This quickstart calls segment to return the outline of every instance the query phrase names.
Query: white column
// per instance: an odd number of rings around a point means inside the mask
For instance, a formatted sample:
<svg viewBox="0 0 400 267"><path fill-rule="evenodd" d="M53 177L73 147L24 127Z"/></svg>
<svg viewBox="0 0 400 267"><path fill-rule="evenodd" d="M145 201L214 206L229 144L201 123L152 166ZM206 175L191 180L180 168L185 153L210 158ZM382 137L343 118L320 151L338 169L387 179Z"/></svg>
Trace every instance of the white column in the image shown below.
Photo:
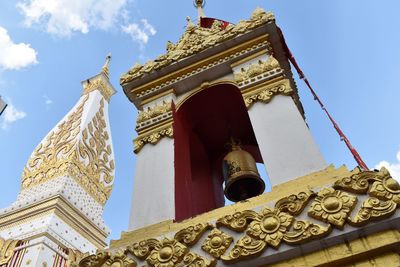
<svg viewBox="0 0 400 267"><path fill-rule="evenodd" d="M135 172L133 193L129 226L129 230L134 230L146 226L167 220L171 220L175 218L175 207L174 192L175 188L174 169L174 142L173 138L163 137L156 145L146 144L136 156L136 168Z"/></svg>
<svg viewBox="0 0 400 267"><path fill-rule="evenodd" d="M327 165L308 128L291 97L281 95L277 95L268 103L257 102L253 104L248 111L253 128L268 175L272 186L285 182L290 180L325 168Z"/></svg>

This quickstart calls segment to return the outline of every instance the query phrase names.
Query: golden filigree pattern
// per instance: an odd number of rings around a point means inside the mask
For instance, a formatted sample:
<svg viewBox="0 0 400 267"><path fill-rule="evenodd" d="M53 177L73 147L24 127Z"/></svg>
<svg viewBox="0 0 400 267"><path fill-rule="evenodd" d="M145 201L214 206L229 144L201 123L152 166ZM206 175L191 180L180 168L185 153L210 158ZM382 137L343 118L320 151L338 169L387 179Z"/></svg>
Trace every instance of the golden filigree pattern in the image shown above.
<svg viewBox="0 0 400 267"><path fill-rule="evenodd" d="M274 96L279 94L286 95L288 96L293 94L294 90L289 86L291 85L284 84L280 84L273 87L267 87L266 89L260 90L254 92L250 95L244 96L244 100L247 108L249 108L255 103L259 101L265 103L267 103L271 101Z"/></svg>
<svg viewBox="0 0 400 267"><path fill-rule="evenodd" d="M108 258L102 266L103 267L135 267L138 265L137 264L134 260L124 253L122 252L118 252L116 253L111 255L109 259Z"/></svg>
<svg viewBox="0 0 400 267"><path fill-rule="evenodd" d="M250 257L254 257L262 253L268 244L263 240L256 239L250 236L246 235L242 237L235 243L235 244L233 248L228 254L221 257L223 261L228 263L232 263L246 259Z"/></svg>
<svg viewBox="0 0 400 267"><path fill-rule="evenodd" d="M115 94L115 90L100 77L97 77L93 79L95 80L87 80L83 85L84 89L82 95L86 95L93 91L98 90L108 102L110 101L111 97Z"/></svg>
<svg viewBox="0 0 400 267"><path fill-rule="evenodd" d="M283 239L285 242L291 245L295 245L304 243L314 239L322 238L330 233L332 229L331 225L323 226L315 224L309 221L299 220L301 221L296 221L293 225L292 230L285 232Z"/></svg>
<svg viewBox="0 0 400 267"><path fill-rule="evenodd" d="M246 232L250 236L257 239L264 241L275 248L279 247L280 243L283 238L284 234L293 221L293 217L286 213L282 212L277 209L264 208L258 215L250 224Z"/></svg>
<svg viewBox="0 0 400 267"><path fill-rule="evenodd" d="M153 144L153 145L157 143L164 137L168 137L172 138L173 134L173 129L171 124L169 124L166 128L162 128L156 131L148 133L142 136L138 136L134 141L134 152L137 153L147 144Z"/></svg>
<svg viewBox="0 0 400 267"><path fill-rule="evenodd" d="M175 234L174 238L178 241L188 246L191 246L198 242L198 240L202 237L203 233L207 231L208 229L212 229L212 225L209 223L198 223L200 224L193 225L181 230Z"/></svg>
<svg viewBox="0 0 400 267"><path fill-rule="evenodd" d="M255 63L251 64L250 65L240 69L240 71L234 74L234 78L236 83L240 83L267 72L277 68L280 68L279 62L271 55L269 55L267 60L264 61L260 60Z"/></svg>
<svg viewBox="0 0 400 267"><path fill-rule="evenodd" d="M216 223L217 227L225 226L226 227L232 230L239 232L243 232L247 227L250 222L254 220L257 216L257 212L256 212L252 210L245 210L247 211L237 212L231 215L227 215L223 217L218 219Z"/></svg>
<svg viewBox="0 0 400 267"><path fill-rule="evenodd" d="M79 267L101 267L110 257L110 253L108 252L98 252L97 254L91 255L84 258L79 262Z"/></svg>
<svg viewBox="0 0 400 267"><path fill-rule="evenodd" d="M323 188L319 193L308 212L308 215L316 219L326 222L330 223L338 227L343 227L344 224L349 214L355 206L357 201L357 198L338 190L334 190L333 188Z"/></svg>
<svg viewBox="0 0 400 267"><path fill-rule="evenodd" d="M391 216L395 213L397 205L396 203L390 200L388 201L383 201L376 198L369 198L363 202L362 206L355 216L354 218L349 218L348 222L354 226L362 226L372 221L382 220Z"/></svg>
<svg viewBox="0 0 400 267"><path fill-rule="evenodd" d="M212 267L216 266L217 261L214 259L210 260L196 254L197 253L190 252L189 253L185 255L182 262L176 265L178 267Z"/></svg>
<svg viewBox="0 0 400 267"><path fill-rule="evenodd" d="M82 138L78 145L78 153L81 159L83 159L86 163L86 168L89 172L89 176L93 178L94 181L102 182L104 181L107 185L112 183L114 178L112 174L115 168L113 159L109 160L112 154L112 149L110 144L106 144L109 138L107 127L104 117L104 99L101 99L99 111L95 115L86 128L82 132Z"/></svg>
<svg viewBox="0 0 400 267"><path fill-rule="evenodd" d="M310 199L316 195L314 192L310 191L308 192L301 192L297 194L293 194L287 197L281 199L275 204L275 208L281 211L287 212L288 213L294 216L299 215L304 209L310 200Z"/></svg>
<svg viewBox="0 0 400 267"><path fill-rule="evenodd" d="M104 205L111 193L112 187L114 164L111 145L107 143L109 137L104 116L104 99L100 99L99 109L85 129L81 128L82 113L90 95L86 95L72 113L62 122L58 125L57 129L51 132L41 144L40 143L31 156L24 170L22 177L22 190L35 185L40 184L57 177L66 176L70 176L82 186L95 200Z"/></svg>
<svg viewBox="0 0 400 267"><path fill-rule="evenodd" d="M230 25L224 29L217 23L210 28L205 28L195 25L188 19L186 30L176 45L169 41L167 44L167 53L158 57L153 61L148 61L145 65L135 64L127 73L122 75L120 79L120 84L125 84L146 74L174 63L184 58L214 46L232 38L256 28L262 25L275 20L273 13L268 13L258 7L256 10L254 10L250 19L242 21L235 25Z"/></svg>
<svg viewBox="0 0 400 267"><path fill-rule="evenodd" d="M324 188L318 192L317 196L312 192L294 194L277 201L274 209L266 207L259 212L248 210L238 212L218 218L215 224L220 228L227 228L244 234L234 243L233 248L228 250L234 239L219 229L213 228L201 247L215 258L211 261L190 251L186 246L193 246L198 243L205 230L215 225L207 222L187 227L177 232L174 239L166 239L162 241L155 239L148 239L134 244L126 249L124 253L147 261L150 266L214 266L221 260L228 264L258 256L263 253L268 246L278 249L282 242L292 246L300 245L329 235L335 225L340 230L346 222L351 226L359 227L374 221L385 219L393 215L396 211L397 206L396 201L398 184L394 184L388 172L384 168L379 172L363 171L356 171L349 176L353 181L341 179L330 188ZM375 194L380 197L368 197L355 213L354 217L349 218L351 212L354 208L357 200L356 196L346 193L340 190L352 191L352 193ZM315 219L326 222L328 225L320 225L307 220L295 220L293 216L298 216L306 205L310 206L307 214ZM100 266L95 262L105 262L111 258L110 254L105 254L101 257L88 258L94 263L86 266ZM311 198L315 198L311 205L307 204ZM363 184L366 179L368 187ZM87 257L80 263L87 261ZM341 190L334 189L340 187Z"/></svg>
<svg viewBox="0 0 400 267"><path fill-rule="evenodd" d="M160 267L172 267L182 261L185 255L188 251L187 247L177 241L173 239L171 240L166 238L160 242L150 253L146 260L151 266Z"/></svg>
<svg viewBox="0 0 400 267"><path fill-rule="evenodd" d="M378 175L372 185L369 191L369 194L374 197L381 199L387 200L391 200L397 204L400 204L400 185L396 180L391 177L388 171L384 168L382 168L380 172L384 174L382 175Z"/></svg>
<svg viewBox="0 0 400 267"><path fill-rule="evenodd" d="M206 239L202 245L202 249L207 252L214 256L216 258L218 258L225 253L225 252L233 241L232 237L223 232L218 229L213 229Z"/></svg>
<svg viewBox="0 0 400 267"><path fill-rule="evenodd" d="M144 122L151 119L168 113L171 112L172 108L172 102L168 101L170 102L164 102L160 105L156 105L156 106L150 108L150 107L143 111L140 111L137 120L137 124Z"/></svg>
<svg viewBox="0 0 400 267"><path fill-rule="evenodd" d="M0 266L4 265L8 263L12 257L14 253L14 250L18 243L18 240L6 240L0 237Z"/></svg>
<svg viewBox="0 0 400 267"><path fill-rule="evenodd" d="M68 249L68 259L66 263L66 267L75 267L79 266L76 264L78 263L84 258L90 255L87 253L83 253L78 250Z"/></svg>

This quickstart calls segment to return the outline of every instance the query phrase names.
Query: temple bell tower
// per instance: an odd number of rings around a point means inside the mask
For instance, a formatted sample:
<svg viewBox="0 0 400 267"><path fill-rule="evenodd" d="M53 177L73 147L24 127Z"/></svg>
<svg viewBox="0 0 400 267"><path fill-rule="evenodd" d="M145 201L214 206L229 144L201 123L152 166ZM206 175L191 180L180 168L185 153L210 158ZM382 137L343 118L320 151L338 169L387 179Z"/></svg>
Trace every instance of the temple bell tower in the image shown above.
<svg viewBox="0 0 400 267"><path fill-rule="evenodd" d="M224 206L224 163L224 158L232 149L231 139L238 143L242 151L249 153L256 162L263 163L272 186L306 174L324 169L327 165L307 127L302 106L283 45L280 32L275 23L274 15L259 8L254 11L250 19L242 21L235 25L224 21L204 17L199 3L199 24L195 25L188 17L185 32L177 43L168 42L166 53L142 66L136 65L120 79L125 93L139 111L136 128L138 135L134 142L134 150L137 156L131 214L130 230L167 220L182 220ZM263 193L259 182L249 179L242 186L255 187L250 197ZM230 195L239 189L234 186L225 195L233 201L244 200ZM225 167L232 174L236 168L244 168L231 160L231 164Z"/></svg>

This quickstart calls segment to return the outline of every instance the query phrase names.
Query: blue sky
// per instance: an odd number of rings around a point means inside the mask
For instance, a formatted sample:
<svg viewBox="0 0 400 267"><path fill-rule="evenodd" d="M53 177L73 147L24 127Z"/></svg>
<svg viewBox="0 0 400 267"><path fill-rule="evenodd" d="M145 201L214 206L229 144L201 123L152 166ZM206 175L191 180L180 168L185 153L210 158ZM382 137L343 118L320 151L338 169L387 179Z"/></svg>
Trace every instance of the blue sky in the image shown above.
<svg viewBox="0 0 400 267"><path fill-rule="evenodd" d="M0 2L0 95L11 105L0 119L0 156L1 182L0 207L5 207L15 200L19 190L21 173L29 156L37 144L77 101L81 93L80 81L97 74L108 51L113 55L110 78L118 92L110 102L110 120L116 160L116 174L113 193L105 209L105 220L112 230L111 239L118 238L121 231L127 229L135 160L132 150L132 140L135 136L134 128L137 112L132 104L128 101L119 85L119 77L138 61L142 63L164 53L167 40L176 42L184 30L186 16L198 17L191 1L96 0L18 0ZM384 164L390 168L394 175L400 176L400 138L399 109L400 91L397 84L400 74L400 19L398 13L400 6L399 1L346 0L324 1L308 1L256 0L248 1L208 0L205 9L206 15L234 22L248 18L253 10L259 6L274 12L288 44L308 78L328 108L370 168ZM350 168L355 167L355 162L302 82L297 80L299 91L305 110L308 124L328 163L338 166L345 164Z"/></svg>

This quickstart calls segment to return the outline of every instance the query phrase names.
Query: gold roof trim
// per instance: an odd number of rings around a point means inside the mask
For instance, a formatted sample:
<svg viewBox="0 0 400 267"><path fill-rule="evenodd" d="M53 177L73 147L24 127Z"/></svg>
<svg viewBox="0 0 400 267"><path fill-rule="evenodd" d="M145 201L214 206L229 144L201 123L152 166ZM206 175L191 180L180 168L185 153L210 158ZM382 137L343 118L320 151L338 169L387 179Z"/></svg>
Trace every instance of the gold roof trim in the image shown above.
<svg viewBox="0 0 400 267"><path fill-rule="evenodd" d="M160 69L208 48L215 46L225 41L233 38L250 31L266 23L276 21L272 12L267 12L260 8L256 8L253 12L249 20L243 20L235 25L231 24L224 29L218 20L215 21L211 28L204 28L198 25L194 25L189 18L186 29L184 34L176 44L168 41L167 46L167 53L158 57L153 61L149 61L143 65L137 63L126 73L121 76L120 81L121 85L128 83L143 76L143 75Z"/></svg>

